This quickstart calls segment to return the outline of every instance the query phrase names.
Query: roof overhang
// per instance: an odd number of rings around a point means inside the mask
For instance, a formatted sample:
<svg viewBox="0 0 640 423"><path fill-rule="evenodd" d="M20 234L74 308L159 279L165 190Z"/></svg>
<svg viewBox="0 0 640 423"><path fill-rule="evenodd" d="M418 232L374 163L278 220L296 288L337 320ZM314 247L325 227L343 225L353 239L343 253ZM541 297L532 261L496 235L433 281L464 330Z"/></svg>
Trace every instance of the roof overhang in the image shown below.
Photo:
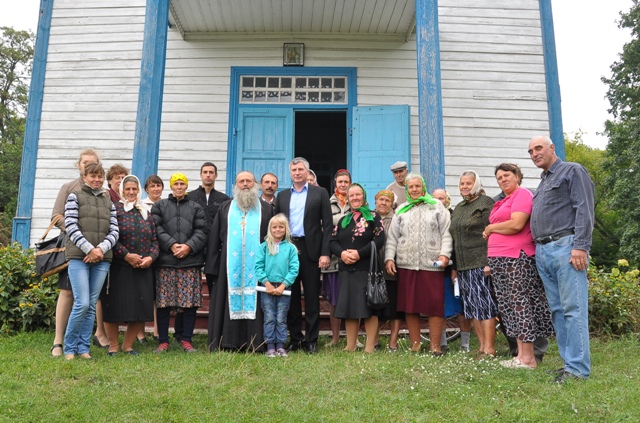
<svg viewBox="0 0 640 423"><path fill-rule="evenodd" d="M170 24L175 26L186 40L193 39L225 39L260 35L268 38L285 35L300 38L365 39L377 40L382 39L409 40L415 28L415 0L222 0L170 0Z"/></svg>

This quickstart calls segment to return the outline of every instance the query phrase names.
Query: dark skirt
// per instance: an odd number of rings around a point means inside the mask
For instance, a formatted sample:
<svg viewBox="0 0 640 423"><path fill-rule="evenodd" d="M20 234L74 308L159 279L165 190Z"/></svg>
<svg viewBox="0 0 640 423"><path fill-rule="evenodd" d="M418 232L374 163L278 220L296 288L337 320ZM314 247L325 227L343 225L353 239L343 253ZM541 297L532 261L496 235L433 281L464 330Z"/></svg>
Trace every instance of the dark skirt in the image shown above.
<svg viewBox="0 0 640 423"><path fill-rule="evenodd" d="M213 289L210 298L210 306L208 325L208 343L210 351L222 350L237 351L265 351L265 347L263 333L264 317L259 298L258 300L255 319L237 319L231 320L229 311L228 286L226 279L220 279L213 284Z"/></svg>
<svg viewBox="0 0 640 423"><path fill-rule="evenodd" d="M458 272L458 276L461 296L463 304L464 314L467 319L487 320L496 317L498 313L496 303L493 296L491 285L490 278L485 276L483 268L477 268Z"/></svg>
<svg viewBox="0 0 640 423"><path fill-rule="evenodd" d="M329 273L322 273L322 294L326 301L328 301L334 308L337 304L339 293L340 285L339 283L338 272L333 272Z"/></svg>
<svg viewBox="0 0 640 423"><path fill-rule="evenodd" d="M445 296L445 317L447 318L461 314L463 311L462 302L460 298L456 298L454 294L454 290L453 283L449 274L444 278Z"/></svg>
<svg viewBox="0 0 640 423"><path fill-rule="evenodd" d="M73 289L71 287L70 280L68 276L68 271L69 270L65 269L58 273L58 288L61 290L69 290Z"/></svg>
<svg viewBox="0 0 640 423"><path fill-rule="evenodd" d="M102 303L103 317L104 322L138 322L153 321L154 300L153 271L150 267L146 269L135 269L125 262L118 260L113 260L108 278L104 285L100 298Z"/></svg>
<svg viewBox="0 0 640 423"><path fill-rule="evenodd" d="M336 318L353 319L368 318L372 316L372 311L366 304L367 271L340 271L338 276L340 288L336 307L334 315Z"/></svg>
<svg viewBox="0 0 640 423"><path fill-rule="evenodd" d="M398 301L398 285L397 280L390 280L386 279L387 291L389 299L389 304L380 310L376 310L376 314L383 320L401 320L405 318L405 313L398 311L397 307Z"/></svg>
<svg viewBox="0 0 640 423"><path fill-rule="evenodd" d="M519 258L497 257L490 257L489 261L492 271L495 293L502 324L504 324L508 336L518 339L523 342L533 342L537 339L554 335L550 309L545 294L543 283L538 274L535 260L535 256L528 257L522 250Z"/></svg>
<svg viewBox="0 0 640 423"><path fill-rule="evenodd" d="M444 272L441 271L413 270L398 268L398 310L413 314L420 314L437 317L444 317Z"/></svg>

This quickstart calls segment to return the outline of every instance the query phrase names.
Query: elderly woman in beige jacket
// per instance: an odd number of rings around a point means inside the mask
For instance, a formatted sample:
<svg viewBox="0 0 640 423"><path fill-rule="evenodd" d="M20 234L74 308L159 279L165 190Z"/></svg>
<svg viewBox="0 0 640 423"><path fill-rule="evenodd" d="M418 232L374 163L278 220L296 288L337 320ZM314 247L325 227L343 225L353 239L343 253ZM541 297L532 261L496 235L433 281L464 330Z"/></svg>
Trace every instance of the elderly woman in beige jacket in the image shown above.
<svg viewBox="0 0 640 423"><path fill-rule="evenodd" d="M452 250L452 239L449 232L450 214L439 201L427 194L426 184L420 174L411 173L406 177L407 202L399 205L388 232L385 247L385 266L388 273L392 275L398 273L398 311L405 312L411 343L411 351L418 352L420 348L420 314L429 315L430 348L433 355L442 355L440 348L440 335L444 325L444 269L448 265Z"/></svg>

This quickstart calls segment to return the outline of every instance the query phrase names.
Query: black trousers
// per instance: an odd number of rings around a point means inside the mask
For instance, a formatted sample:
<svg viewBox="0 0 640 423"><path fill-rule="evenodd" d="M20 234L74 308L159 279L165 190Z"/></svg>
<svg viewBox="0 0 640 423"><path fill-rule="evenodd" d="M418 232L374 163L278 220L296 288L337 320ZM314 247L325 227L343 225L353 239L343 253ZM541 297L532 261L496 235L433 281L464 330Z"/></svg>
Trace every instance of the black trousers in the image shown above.
<svg viewBox="0 0 640 423"><path fill-rule="evenodd" d="M197 307L193 307L191 308L183 308L182 312L176 313L176 321L179 315L182 321L181 336L181 340L191 342L195 325ZM171 307L167 307L165 308L157 308L157 319L159 339L158 338L159 343L168 343L169 339L168 332L169 328Z"/></svg>
<svg viewBox="0 0 640 423"><path fill-rule="evenodd" d="M304 239L298 239L293 241L299 252L300 267L299 274L291 288L291 301L287 319L287 323L290 334L292 345L311 344L317 342L319 331L319 324L320 310L319 299L321 286L320 279L320 270L318 266L318 261L313 261L309 259ZM305 306L305 334L302 333L302 319L301 286L304 288Z"/></svg>

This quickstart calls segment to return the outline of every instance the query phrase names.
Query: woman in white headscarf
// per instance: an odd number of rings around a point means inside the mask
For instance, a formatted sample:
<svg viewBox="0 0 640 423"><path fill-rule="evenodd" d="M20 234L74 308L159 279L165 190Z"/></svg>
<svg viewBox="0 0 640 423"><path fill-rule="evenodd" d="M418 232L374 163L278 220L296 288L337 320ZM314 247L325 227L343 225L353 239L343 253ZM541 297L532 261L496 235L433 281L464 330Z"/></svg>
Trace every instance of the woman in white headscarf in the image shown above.
<svg viewBox="0 0 640 423"><path fill-rule="evenodd" d="M114 256L109 279L101 296L104 322L110 344L108 354L112 356L117 354L119 349L118 336L118 325L122 322L129 322L122 346L122 351L127 354L138 355L132 346L138 333L143 329L145 321L152 321L154 316L154 288L152 264L158 256L159 250L154 221L146 206L140 202L141 188L138 178L132 175L126 175L119 186L120 200L116 205L120 237L114 248Z"/></svg>
<svg viewBox="0 0 640 423"><path fill-rule="evenodd" d="M482 358L495 357L495 327L498 310L492 294L490 279L484 272L488 270L487 247L487 241L483 237L483 230L488 224L490 214L494 204L493 200L485 194L479 176L476 172L470 170L462 173L459 179L459 188L463 201L456 206L452 214L450 231L454 242L454 261L452 273L452 280L458 277L465 318L471 319L480 344L477 357Z"/></svg>

